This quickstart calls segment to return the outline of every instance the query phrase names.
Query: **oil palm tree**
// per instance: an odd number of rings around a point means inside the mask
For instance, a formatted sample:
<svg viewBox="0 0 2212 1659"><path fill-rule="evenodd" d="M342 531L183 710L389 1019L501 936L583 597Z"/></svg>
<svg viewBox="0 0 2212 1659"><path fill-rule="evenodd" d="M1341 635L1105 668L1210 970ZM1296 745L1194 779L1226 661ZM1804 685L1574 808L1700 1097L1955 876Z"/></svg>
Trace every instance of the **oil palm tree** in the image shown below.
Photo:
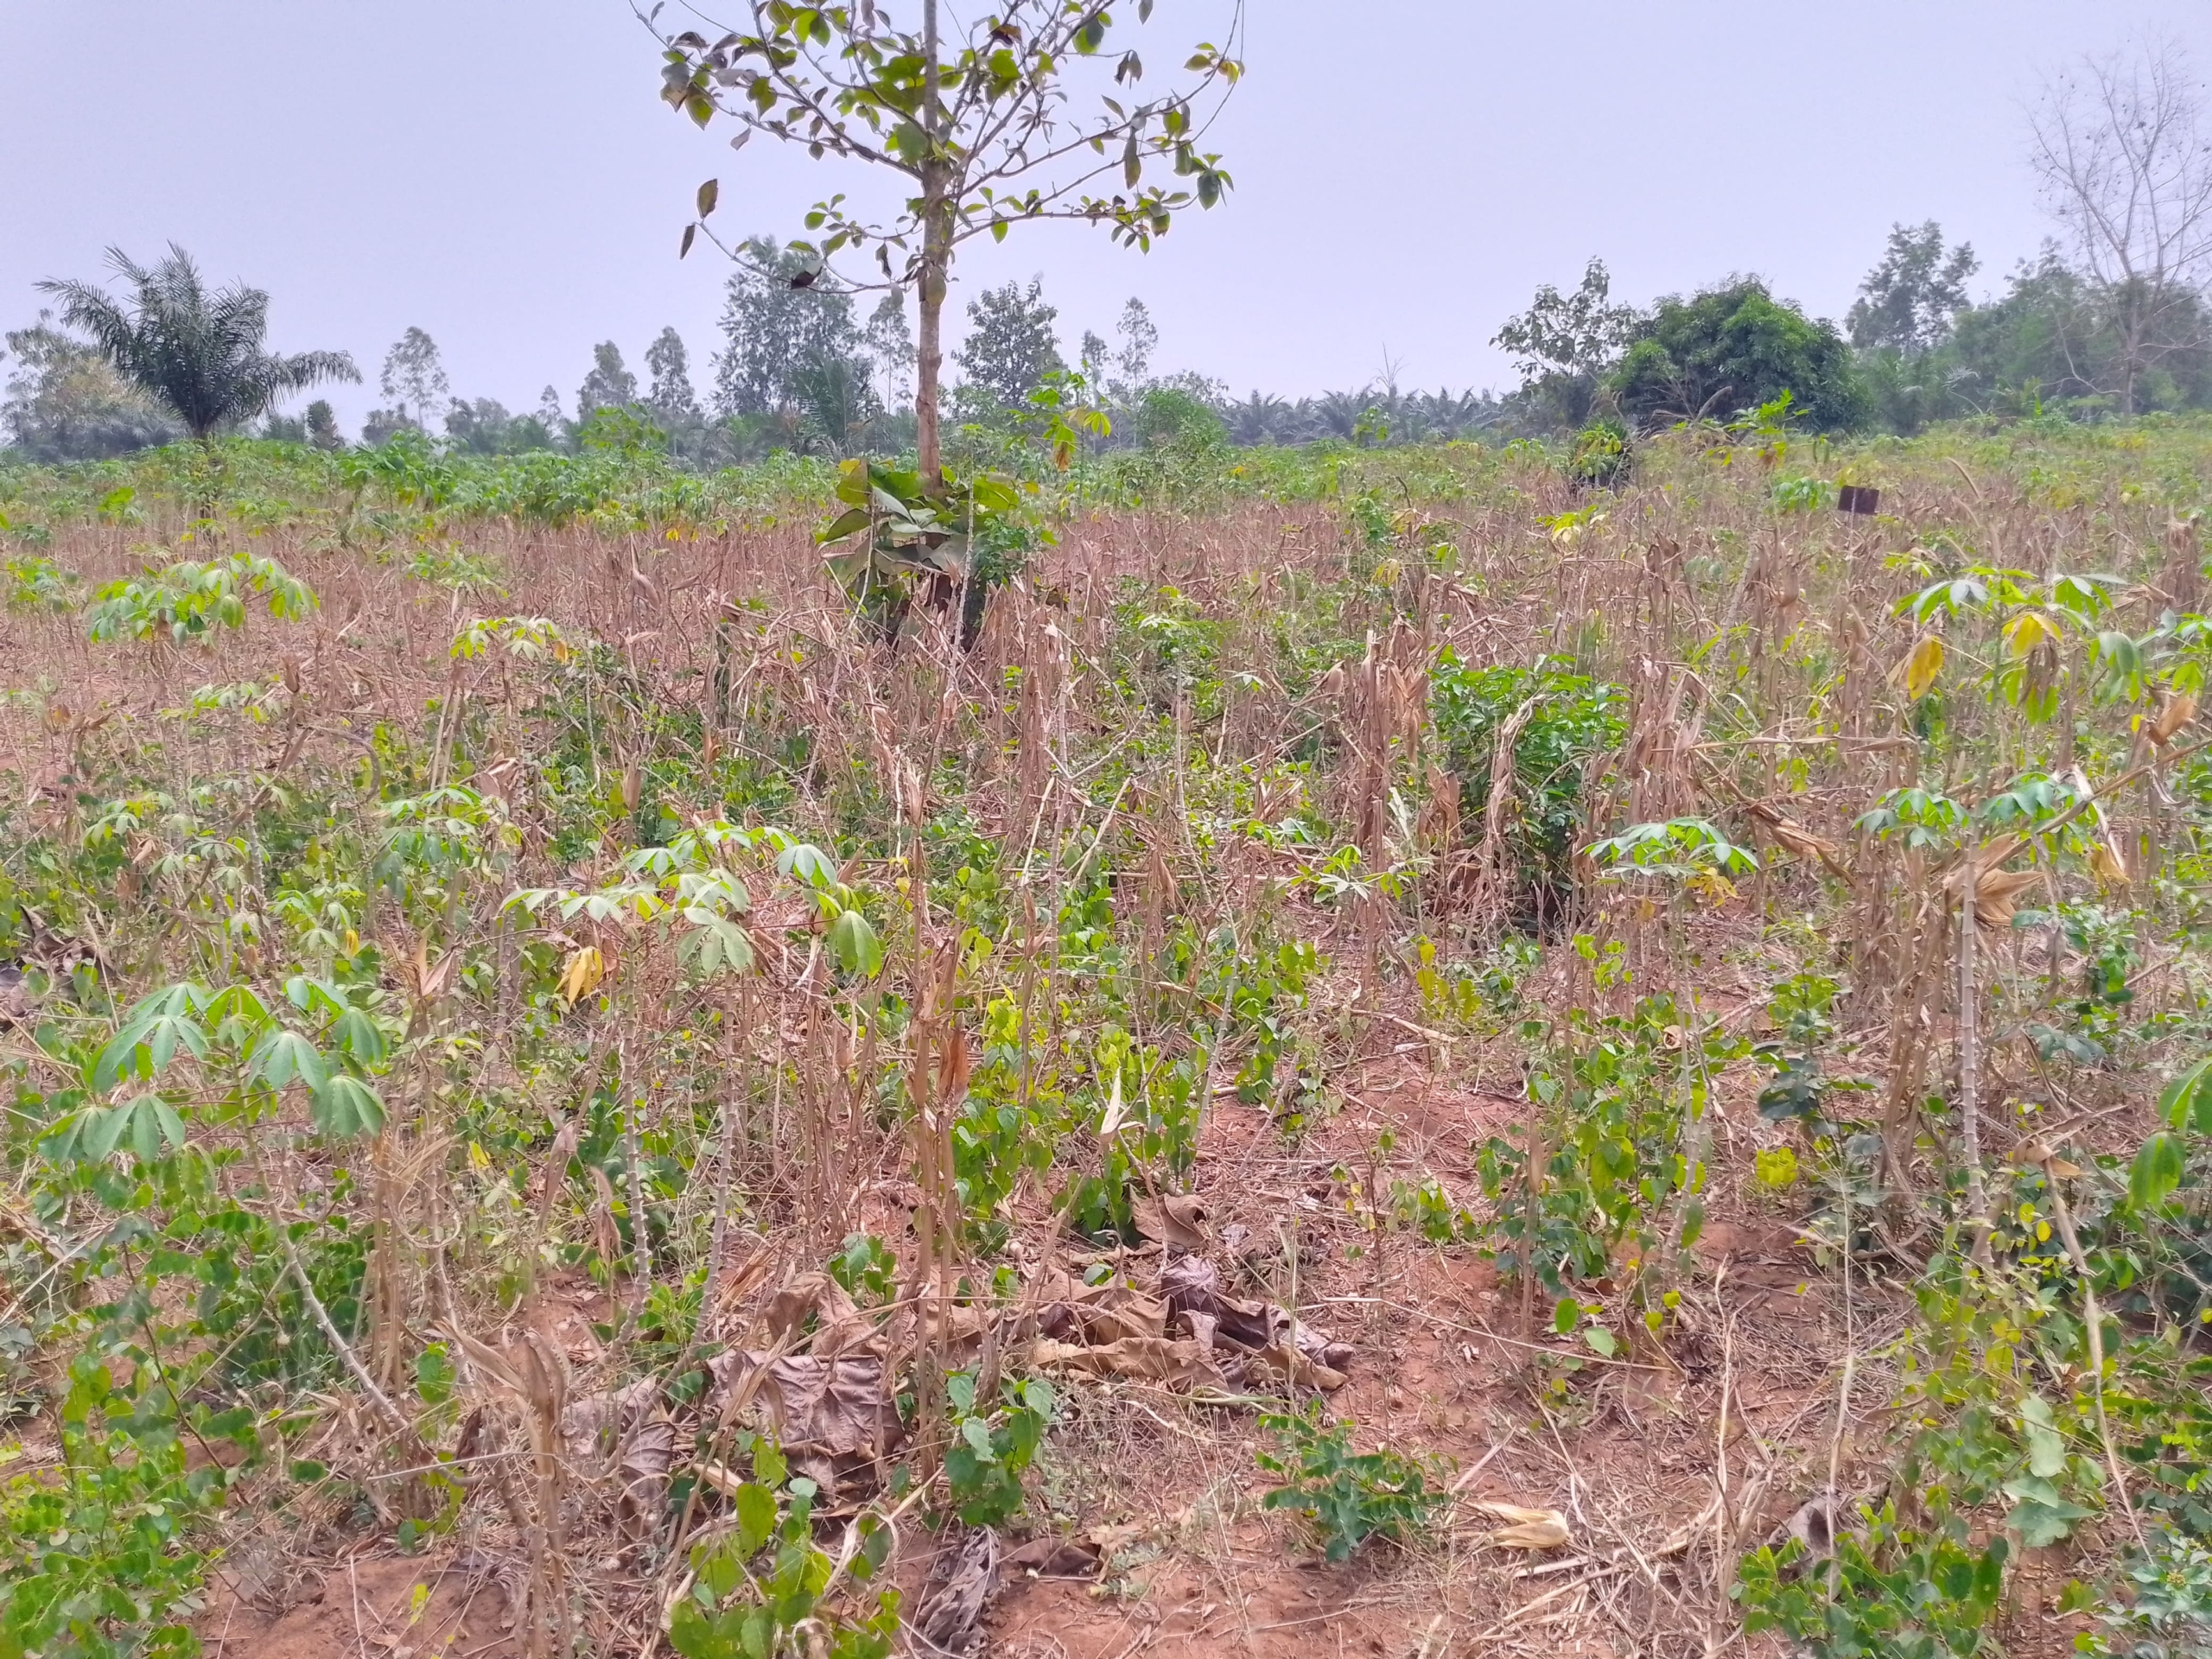
<svg viewBox="0 0 2212 1659"><path fill-rule="evenodd" d="M172 243L168 256L149 268L140 267L118 249L109 250L110 265L136 289L133 299L122 302L86 282L48 280L38 286L60 298L64 322L85 334L122 377L175 412L193 438L207 443L218 429L251 421L286 394L326 380L359 381L361 376L347 353L316 351L280 356L265 351L268 293L238 284L210 292L188 253Z"/></svg>

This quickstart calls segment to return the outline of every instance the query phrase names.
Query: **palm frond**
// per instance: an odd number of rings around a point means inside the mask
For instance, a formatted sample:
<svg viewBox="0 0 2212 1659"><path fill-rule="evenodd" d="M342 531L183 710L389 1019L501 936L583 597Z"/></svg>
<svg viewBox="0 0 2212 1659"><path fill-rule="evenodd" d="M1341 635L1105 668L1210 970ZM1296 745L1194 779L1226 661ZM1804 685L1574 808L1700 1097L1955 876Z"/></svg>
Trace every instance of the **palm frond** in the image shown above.
<svg viewBox="0 0 2212 1659"><path fill-rule="evenodd" d="M166 257L150 267L141 267L119 249L109 249L109 265L134 291L130 302L119 302L101 289L82 282L48 280L39 286L61 301L64 322L83 333L120 374L175 412L195 439L253 418L285 394L327 379L359 380L359 373L347 353L320 351L279 357L266 351L268 293L236 283L211 292L188 251L173 242Z"/></svg>

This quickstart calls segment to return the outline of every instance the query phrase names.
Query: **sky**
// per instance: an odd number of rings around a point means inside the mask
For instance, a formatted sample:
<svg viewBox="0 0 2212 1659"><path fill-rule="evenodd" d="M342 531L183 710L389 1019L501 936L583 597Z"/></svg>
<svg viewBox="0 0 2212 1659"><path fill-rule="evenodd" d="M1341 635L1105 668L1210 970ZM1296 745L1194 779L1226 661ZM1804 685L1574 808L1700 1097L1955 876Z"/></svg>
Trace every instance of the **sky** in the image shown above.
<svg viewBox="0 0 2212 1659"><path fill-rule="evenodd" d="M1880 0L1749 8L1713 0L1586 0L1573 8L1491 0L1249 0L1244 80L1211 137L1236 183L1221 208L1185 215L1148 255L1120 249L1088 227L1039 225L963 251L947 322L978 288L1040 273L1070 355L1085 327L1106 334L1128 296L1143 296L1161 333L1155 365L1289 396L1369 385L1392 366L1404 385L1510 388L1514 374L1489 339L1543 282L1572 288L1592 255L1608 262L1617 299L1639 303L1748 270L1815 315L1840 318L1893 222L1935 219L1982 255L1977 289L1992 291L2050 231L2025 162L2024 111L2047 69L2147 36L2173 36L2212 73L2212 10L2201 0ZM423 327L440 343L455 393L531 409L549 382L572 404L596 341L613 339L634 370L664 325L683 333L704 387L727 271L703 245L679 263L677 241L700 181L721 179L720 229L792 236L815 199L868 188L861 171L756 140L740 156L658 101L658 48L623 0L0 0L0 328L32 321L41 276L100 277L111 244L144 261L178 240L210 274L270 291L272 346L351 350L368 382L333 394L349 430L376 401L376 366L404 328ZM1225 0L1160 0L1143 35L1154 78L1218 23Z"/></svg>

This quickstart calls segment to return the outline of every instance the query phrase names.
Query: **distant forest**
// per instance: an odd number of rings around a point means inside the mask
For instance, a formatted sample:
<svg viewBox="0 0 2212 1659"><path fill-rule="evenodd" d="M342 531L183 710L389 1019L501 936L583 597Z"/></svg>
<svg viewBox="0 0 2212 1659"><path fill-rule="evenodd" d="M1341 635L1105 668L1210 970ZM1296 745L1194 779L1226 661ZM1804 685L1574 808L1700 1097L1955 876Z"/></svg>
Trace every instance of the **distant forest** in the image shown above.
<svg viewBox="0 0 2212 1659"><path fill-rule="evenodd" d="M1088 329L1070 344L1040 278L974 293L944 410L947 423L988 438L1058 433L1084 446L1390 444L1598 434L1617 446L1652 428L1778 405L1812 430L1910 433L1939 420L2059 413L2080 420L2212 407L2212 162L2171 137L2199 130L2199 90L2171 54L2135 67L2094 66L2092 88L2050 94L2029 123L2041 198L2061 232L1979 304L1967 291L1980 260L1935 222L1896 226L1840 321L1813 317L1759 276L1736 275L1641 308L1615 302L1606 264L1593 257L1573 288L1545 285L1491 338L1513 359L1519 383L1505 391L1407 387L1389 370L1367 385L1297 399L1155 369L1160 335L1142 299L1130 298L1105 338ZM416 438L462 454L650 448L685 467L714 469L781 453L830 456L912 451L916 348L905 294L844 289L806 249L756 237L737 248L714 348L702 365L672 326L645 344L634 364L617 340L599 343L573 392L549 383L532 410L456 394L433 336L412 327L385 353L375 378L380 400L358 434L340 432L327 399L284 411L318 381L364 378L344 353L257 356L270 296L241 286L210 293L183 249L147 268L112 256L139 296L135 313L82 281L43 283L58 306L4 336L0 455L42 463L107 458L179 438L230 432L334 448ZM188 340L232 343L232 400L204 411L164 388L207 383L210 365L150 360ZM155 315L197 320L176 328L141 327Z"/></svg>

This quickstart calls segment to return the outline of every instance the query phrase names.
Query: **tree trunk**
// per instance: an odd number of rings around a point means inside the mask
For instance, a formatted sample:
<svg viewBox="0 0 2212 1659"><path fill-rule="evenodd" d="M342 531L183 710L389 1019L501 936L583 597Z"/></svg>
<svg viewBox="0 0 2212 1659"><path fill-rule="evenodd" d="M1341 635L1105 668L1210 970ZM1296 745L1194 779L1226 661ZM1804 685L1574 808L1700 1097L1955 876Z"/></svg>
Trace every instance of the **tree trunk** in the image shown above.
<svg viewBox="0 0 2212 1659"><path fill-rule="evenodd" d="M948 210L934 165L925 191L925 215L918 288L919 314L915 411L918 473L925 490L933 487L942 471L938 396L942 363L941 317L946 296L950 236Z"/></svg>
<svg viewBox="0 0 2212 1659"><path fill-rule="evenodd" d="M923 0L924 82L923 127L929 148L922 175L924 204L921 259L918 286L918 321L915 413L918 475L925 491L936 486L942 471L938 411L938 387L942 362L941 323L950 254L951 228L945 163L941 152L943 112L938 65L939 44L938 0Z"/></svg>

